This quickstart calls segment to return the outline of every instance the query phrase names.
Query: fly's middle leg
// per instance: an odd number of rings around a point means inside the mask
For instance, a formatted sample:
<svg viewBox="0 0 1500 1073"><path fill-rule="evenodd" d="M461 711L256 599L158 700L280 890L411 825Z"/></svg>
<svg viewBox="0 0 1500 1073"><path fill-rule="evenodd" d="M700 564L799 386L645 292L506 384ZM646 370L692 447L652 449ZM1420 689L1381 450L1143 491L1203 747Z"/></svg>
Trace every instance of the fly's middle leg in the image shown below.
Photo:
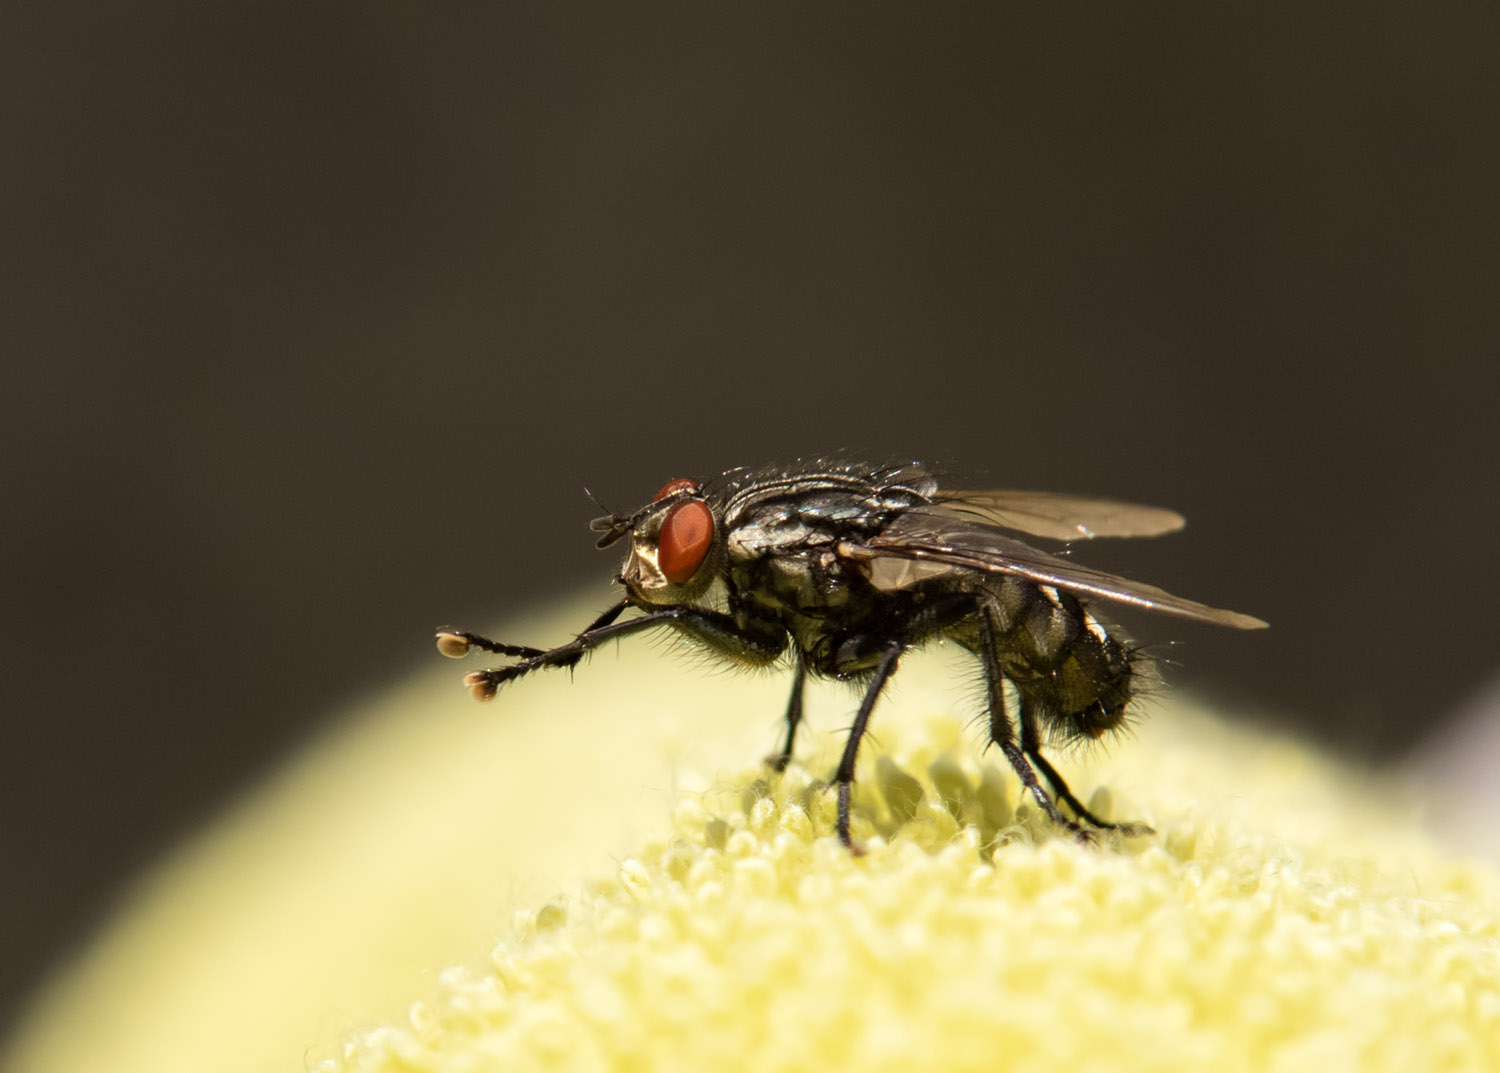
<svg viewBox="0 0 1500 1073"><path fill-rule="evenodd" d="M766 757L766 763L777 773L784 772L792 757L795 737L803 716L803 697L806 674L806 667L800 653L794 650L794 678L785 718L787 730L784 744L780 752Z"/></svg>
<svg viewBox="0 0 1500 1073"><path fill-rule="evenodd" d="M892 640L885 644L882 656L864 696L849 732L844 751L834 778L837 794L837 834L842 844L856 854L863 852L853 843L850 831L850 817L851 797L858 747L866 731L871 713L881 691L895 669L903 648L902 642Z"/></svg>

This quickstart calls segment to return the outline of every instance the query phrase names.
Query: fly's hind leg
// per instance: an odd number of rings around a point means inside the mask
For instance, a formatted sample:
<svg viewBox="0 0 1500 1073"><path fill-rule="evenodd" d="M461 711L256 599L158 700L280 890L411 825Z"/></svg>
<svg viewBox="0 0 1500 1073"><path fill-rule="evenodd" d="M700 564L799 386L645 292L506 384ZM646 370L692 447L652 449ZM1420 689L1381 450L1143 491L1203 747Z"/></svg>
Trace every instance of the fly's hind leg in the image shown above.
<svg viewBox="0 0 1500 1073"><path fill-rule="evenodd" d="M787 729L785 741L783 747L779 752L766 757L766 763L776 773L784 772L792 757L795 737L801 721L803 712L803 697L806 674L806 668L800 652L796 652L794 647L794 678L785 718Z"/></svg>
<svg viewBox="0 0 1500 1073"><path fill-rule="evenodd" d="M1065 828L1081 841L1093 838L1091 831L1066 816L1043 788L1026 750L1018 741L1013 723L1007 710L1004 693L1004 677L996 649L996 632L988 610L981 605L978 615L980 629L979 654L984 666L988 703L991 741L999 747L1029 793L1052 822ZM1050 765L1036 756L1044 773L1050 772Z"/></svg>
<svg viewBox="0 0 1500 1073"><path fill-rule="evenodd" d="M1023 696L1020 701L1021 743L1022 751L1051 786L1055 797L1062 800L1081 821L1095 828L1118 831L1130 838L1152 833L1152 828L1143 824L1127 822L1119 823L1103 820L1082 804L1050 762L1040 752L1039 722L1035 706Z"/></svg>

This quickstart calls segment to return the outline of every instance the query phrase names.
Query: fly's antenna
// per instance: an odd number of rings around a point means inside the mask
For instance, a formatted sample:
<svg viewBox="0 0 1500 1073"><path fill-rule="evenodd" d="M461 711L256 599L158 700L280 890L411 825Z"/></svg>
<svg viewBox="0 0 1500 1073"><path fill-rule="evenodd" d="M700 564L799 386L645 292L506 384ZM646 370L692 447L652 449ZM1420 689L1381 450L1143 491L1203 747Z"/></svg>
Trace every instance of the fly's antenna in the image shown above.
<svg viewBox="0 0 1500 1073"><path fill-rule="evenodd" d="M589 527L592 532L601 534L595 546L602 549L616 542L628 532L632 525L633 519L622 517L608 507L585 485L584 490L588 496L605 515L590 522Z"/></svg>
<svg viewBox="0 0 1500 1073"><path fill-rule="evenodd" d="M585 493L605 515L614 518L620 517L602 502L592 491L586 484L583 488Z"/></svg>

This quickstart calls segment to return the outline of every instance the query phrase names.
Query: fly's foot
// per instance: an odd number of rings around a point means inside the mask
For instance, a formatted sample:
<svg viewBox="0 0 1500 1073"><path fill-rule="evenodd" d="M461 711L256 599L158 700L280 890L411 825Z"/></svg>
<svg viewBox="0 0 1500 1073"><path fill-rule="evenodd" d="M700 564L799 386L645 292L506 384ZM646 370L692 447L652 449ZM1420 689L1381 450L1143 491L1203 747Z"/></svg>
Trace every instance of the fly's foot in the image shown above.
<svg viewBox="0 0 1500 1073"><path fill-rule="evenodd" d="M1091 832L1114 832L1125 838L1136 838L1154 835L1156 831L1149 825L1138 822L1114 822L1102 820L1086 811L1079 814L1079 818Z"/></svg>
<svg viewBox="0 0 1500 1073"><path fill-rule="evenodd" d="M1097 833L1095 829L1070 819L1061 809L1040 787L1027 787L1032 790L1032 795L1048 819L1054 824L1066 830L1076 842L1085 845L1095 845L1097 841Z"/></svg>
<svg viewBox="0 0 1500 1073"><path fill-rule="evenodd" d="M462 633L442 631L436 635L436 643L439 653L446 657L455 659L464 657L470 651L471 641Z"/></svg>
<svg viewBox="0 0 1500 1073"><path fill-rule="evenodd" d="M1078 821L1069 820L1064 816L1063 823L1080 843L1092 845L1098 844L1100 832L1114 832L1125 838L1137 838L1151 835L1155 833L1154 829L1147 824L1135 822L1115 822L1104 820L1081 806L1073 809ZM1073 805L1071 799L1068 804Z"/></svg>
<svg viewBox="0 0 1500 1073"><path fill-rule="evenodd" d="M475 701L488 701L494 698L500 686L524 673L531 667L524 663L511 667L488 669L471 672L464 677L463 681Z"/></svg>
<svg viewBox="0 0 1500 1073"><path fill-rule="evenodd" d="M778 752L766 755L762 761L773 773L780 774L784 773L789 765L792 758L790 752Z"/></svg>
<svg viewBox="0 0 1500 1073"><path fill-rule="evenodd" d="M848 781L836 781L837 810L836 832L840 842L853 857L863 857L866 853L863 847L853 841L850 829L851 823L851 811L852 783Z"/></svg>
<svg viewBox="0 0 1500 1073"><path fill-rule="evenodd" d="M490 671L475 671L466 675L463 680L473 699L477 701L487 701L493 699L499 686L490 680Z"/></svg>
<svg viewBox="0 0 1500 1073"><path fill-rule="evenodd" d="M1065 804L1077 821L1099 831L1113 831L1125 838L1136 838L1155 834L1154 829L1143 823L1125 821L1115 822L1102 818L1096 810L1106 813L1110 811L1111 796L1107 788L1101 787L1096 789L1091 799L1092 809L1083 805L1047 761L1043 760L1038 766L1042 768L1055 790L1060 803Z"/></svg>
<svg viewBox="0 0 1500 1073"><path fill-rule="evenodd" d="M492 700L500 686L534 668L547 653L542 649L496 642L477 634L444 628L436 634L436 646L441 655L451 658L462 658L474 649L517 658L522 662L510 667L489 669L469 673L463 680L473 699L480 701ZM562 666L572 666L579 660L577 655L554 662Z"/></svg>

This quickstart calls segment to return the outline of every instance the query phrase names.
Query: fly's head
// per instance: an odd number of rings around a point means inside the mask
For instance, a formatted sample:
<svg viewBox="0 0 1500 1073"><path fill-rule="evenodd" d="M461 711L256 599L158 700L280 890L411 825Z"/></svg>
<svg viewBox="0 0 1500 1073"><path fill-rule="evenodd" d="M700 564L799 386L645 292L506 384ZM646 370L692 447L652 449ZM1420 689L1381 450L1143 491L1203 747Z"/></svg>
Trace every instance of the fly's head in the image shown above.
<svg viewBox="0 0 1500 1073"><path fill-rule="evenodd" d="M631 548L619 578L633 598L643 604L663 605L678 604L696 599L706 591L718 573L724 553L716 519L699 483L688 478L668 482L645 507L628 516L609 515L591 522L591 531L601 534L596 546L605 548L628 536Z"/></svg>

